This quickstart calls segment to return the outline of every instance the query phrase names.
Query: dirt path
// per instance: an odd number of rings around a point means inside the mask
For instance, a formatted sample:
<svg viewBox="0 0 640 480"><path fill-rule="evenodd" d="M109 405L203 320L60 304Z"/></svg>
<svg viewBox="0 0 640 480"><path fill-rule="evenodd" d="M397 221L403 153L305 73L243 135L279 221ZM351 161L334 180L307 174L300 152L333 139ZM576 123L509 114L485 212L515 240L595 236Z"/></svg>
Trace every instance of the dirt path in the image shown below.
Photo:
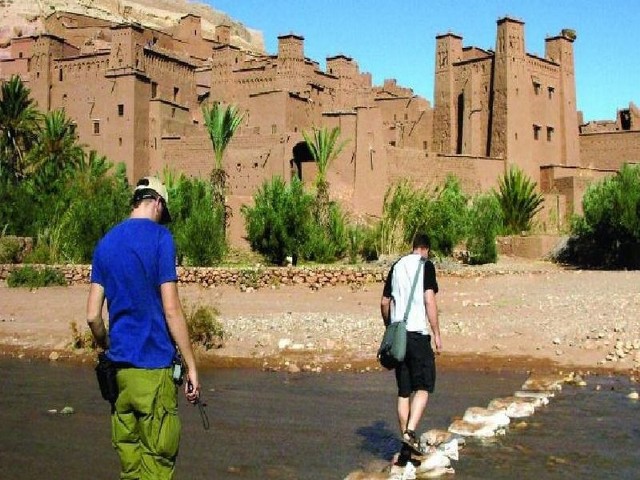
<svg viewBox="0 0 640 480"><path fill-rule="evenodd" d="M439 361L446 364L493 368L503 366L535 366L555 364L559 367L631 371L640 365L640 272L568 271L549 265L540 273L495 269L467 277L440 275L438 301L444 349ZM228 337L224 349L201 353L201 362L213 365L252 365L268 368L310 369L375 367L375 353L383 329L379 314L379 304L382 285L372 284L361 288L330 287L314 291L303 285L243 292L231 287L209 288L187 286L180 289L183 302L188 306L202 304L216 306ZM71 337L70 323L75 320L83 330L87 286L45 288L37 290L12 289L0 284L0 352L12 355L35 355L86 358L79 352L73 352L68 347Z"/></svg>

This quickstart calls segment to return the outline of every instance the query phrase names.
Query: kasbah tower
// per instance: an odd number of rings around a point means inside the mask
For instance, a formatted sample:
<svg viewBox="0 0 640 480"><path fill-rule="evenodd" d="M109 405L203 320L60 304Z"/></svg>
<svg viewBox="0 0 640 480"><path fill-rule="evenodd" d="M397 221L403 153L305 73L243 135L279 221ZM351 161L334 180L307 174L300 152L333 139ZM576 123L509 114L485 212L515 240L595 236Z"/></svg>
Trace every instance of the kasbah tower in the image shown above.
<svg viewBox="0 0 640 480"><path fill-rule="evenodd" d="M522 169L538 186L546 201L538 220L543 230L552 233L565 226L571 213L580 213L582 195L589 183L614 173L625 163L640 163L640 114L634 104L618 111L616 120L582 123L576 104L573 46L577 36L570 29L546 40L544 59L526 52L523 21L508 17L497 19L495 51L463 46L463 37L452 33L436 36L434 106L391 78L379 86L372 85L371 74L360 72L356 61L342 54L326 58L326 69L304 55L304 37L291 33L278 37L278 52L273 56L237 42L237 27L222 23L205 33L202 17L192 13L182 16L169 28L161 29L117 18L104 19L58 10L44 18L42 31L12 36L0 46L0 80L17 74L26 82L41 110L63 109L74 120L80 142L115 162L124 162L131 182L145 174L161 174L166 168L207 179L213 165L212 147L202 122L202 105L213 102L237 105L245 118L224 156L230 187L228 201L234 213L229 233L231 244L243 245L244 228L240 205L251 203L253 194L264 181L278 175L289 181L294 175L311 185L316 171L301 134L313 127L338 127L348 143L328 171L331 197L339 202L356 218L379 217L386 189L403 178L417 186L440 185L448 175L456 175L466 193L472 194L496 187L500 177L512 164Z"/></svg>

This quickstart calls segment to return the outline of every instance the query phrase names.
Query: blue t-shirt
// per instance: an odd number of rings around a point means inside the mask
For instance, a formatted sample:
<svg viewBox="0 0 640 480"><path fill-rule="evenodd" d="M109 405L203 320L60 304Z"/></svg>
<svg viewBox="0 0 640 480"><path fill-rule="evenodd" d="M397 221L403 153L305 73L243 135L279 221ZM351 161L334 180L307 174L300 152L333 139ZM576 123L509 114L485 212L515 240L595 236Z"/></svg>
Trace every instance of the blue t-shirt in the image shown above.
<svg viewBox="0 0 640 480"><path fill-rule="evenodd" d="M162 303L160 287L163 283L177 281L175 245L169 230L151 220L129 218L111 229L98 244L93 256L91 281L104 287L109 315L109 334L110 346L108 357L112 360L140 368L162 368L170 366L175 354L175 346L168 329Z"/></svg>

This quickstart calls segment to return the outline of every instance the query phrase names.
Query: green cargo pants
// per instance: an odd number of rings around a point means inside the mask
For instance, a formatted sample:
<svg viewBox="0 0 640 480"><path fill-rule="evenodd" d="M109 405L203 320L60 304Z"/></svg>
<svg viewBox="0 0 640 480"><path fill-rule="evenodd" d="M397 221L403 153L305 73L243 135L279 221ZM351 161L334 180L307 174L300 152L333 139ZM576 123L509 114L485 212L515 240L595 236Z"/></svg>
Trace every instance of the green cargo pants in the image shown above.
<svg viewBox="0 0 640 480"><path fill-rule="evenodd" d="M120 458L122 468L120 480L161 480L173 478L179 444L181 427L177 409L177 388L172 379L171 369L148 369L126 368L118 371L117 379L120 392L112 416L112 442Z"/></svg>

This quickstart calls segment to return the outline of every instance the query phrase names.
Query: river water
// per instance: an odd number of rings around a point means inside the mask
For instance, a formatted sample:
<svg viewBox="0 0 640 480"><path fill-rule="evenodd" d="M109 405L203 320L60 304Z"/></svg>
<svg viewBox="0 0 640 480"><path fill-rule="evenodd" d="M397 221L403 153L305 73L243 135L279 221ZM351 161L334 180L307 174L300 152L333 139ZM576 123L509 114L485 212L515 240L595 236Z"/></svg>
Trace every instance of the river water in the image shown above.
<svg viewBox="0 0 640 480"><path fill-rule="evenodd" d="M197 408L181 402L183 434L176 476L178 480L213 479L316 479L321 480L342 479L351 471L377 460L388 460L399 446L396 434L394 378L391 372L298 374L222 369L201 373L211 430L204 431ZM640 479L640 404L626 397L634 387L625 377L587 377L588 387L565 387L549 404L528 419L526 428L511 428L506 435L491 442L468 441L454 465L456 479L556 479L595 478ZM92 368L86 366L3 359L0 380L0 478L9 480L116 479L119 465L109 439L108 404L100 398ZM446 428L455 416L461 416L468 406L485 406L492 398L514 394L526 378L525 372L463 372L440 370L436 392L431 398L420 432L429 428ZM72 406L76 413L70 415L52 414L47 411Z"/></svg>

